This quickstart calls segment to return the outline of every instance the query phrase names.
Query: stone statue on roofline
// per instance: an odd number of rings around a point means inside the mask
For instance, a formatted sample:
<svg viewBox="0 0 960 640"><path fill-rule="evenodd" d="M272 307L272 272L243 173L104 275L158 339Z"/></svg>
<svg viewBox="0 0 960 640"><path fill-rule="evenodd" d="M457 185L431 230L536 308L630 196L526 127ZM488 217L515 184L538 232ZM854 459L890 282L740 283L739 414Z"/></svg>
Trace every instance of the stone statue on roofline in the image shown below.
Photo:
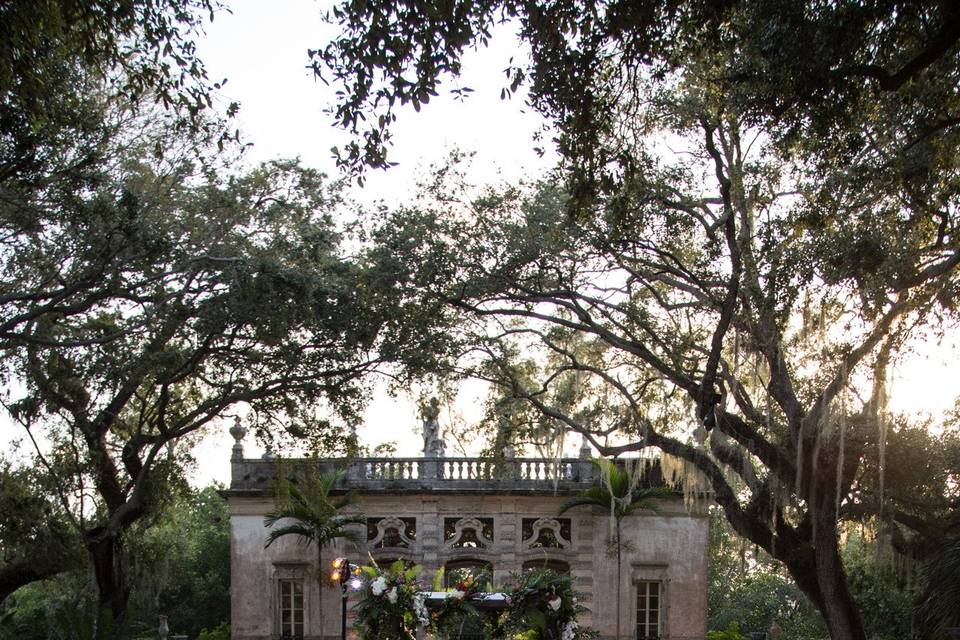
<svg viewBox="0 0 960 640"><path fill-rule="evenodd" d="M421 414L423 418L423 435L424 441L423 456L428 458L443 457L445 452L445 445L440 436L440 431L438 419L439 413L439 400L435 397L430 399L428 404L421 407Z"/></svg>

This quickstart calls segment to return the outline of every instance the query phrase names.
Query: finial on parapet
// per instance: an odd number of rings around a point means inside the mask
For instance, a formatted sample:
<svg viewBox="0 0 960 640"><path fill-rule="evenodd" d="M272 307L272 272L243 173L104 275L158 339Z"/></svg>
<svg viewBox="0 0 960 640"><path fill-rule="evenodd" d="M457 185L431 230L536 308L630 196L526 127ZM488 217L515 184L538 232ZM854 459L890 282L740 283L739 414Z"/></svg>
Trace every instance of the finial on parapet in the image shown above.
<svg viewBox="0 0 960 640"><path fill-rule="evenodd" d="M241 420L239 416L234 416L234 424L230 427L229 432L235 441L232 450L231 460L235 460L238 461L243 459L244 453L242 441L247 433L247 429L241 424Z"/></svg>
<svg viewBox="0 0 960 640"><path fill-rule="evenodd" d="M421 407L421 414L423 418L423 436L424 440L423 457L443 457L445 450L445 444L440 436L440 431L438 419L439 413L439 400L434 397L429 400L428 404Z"/></svg>
<svg viewBox="0 0 960 640"><path fill-rule="evenodd" d="M579 452L579 458L582 460L589 460L592 456L592 449L588 440L586 436L582 436L582 441L581 446Z"/></svg>

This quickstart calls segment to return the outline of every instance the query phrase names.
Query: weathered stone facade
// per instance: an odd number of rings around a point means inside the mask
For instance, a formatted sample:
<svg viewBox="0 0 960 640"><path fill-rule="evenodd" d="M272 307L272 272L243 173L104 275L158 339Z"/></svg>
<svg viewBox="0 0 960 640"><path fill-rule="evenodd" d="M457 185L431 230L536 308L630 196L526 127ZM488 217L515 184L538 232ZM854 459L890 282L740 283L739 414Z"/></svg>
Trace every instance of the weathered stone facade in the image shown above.
<svg viewBox="0 0 960 640"><path fill-rule="evenodd" d="M459 562L490 563L495 587L505 583L510 574L531 566L549 566L570 571L589 611L580 622L596 628L604 638L615 638L617 613L616 556L609 543L611 521L604 512L580 507L558 517L559 506L580 490L597 482L594 467L583 460L566 460L556 463L541 460L425 459L351 461L342 485L360 491L358 507L368 522L363 549L342 543L321 552L319 571L327 573L333 558L343 555L355 562L365 562L368 553L381 560L403 558L424 566L427 584L439 567ZM278 468L288 469L303 462L250 460L234 457L232 485L227 492L231 516L232 631L234 640L263 640L280 638L279 599L289 598L290 585L302 585L305 640L333 640L340 635L340 590L327 581L321 592L317 585L317 551L286 537L265 550L264 514L275 506L270 488ZM655 510L627 516L622 524L621 637L703 638L706 621L707 517L687 510L679 499L666 499ZM637 616L645 617L646 626L638 633ZM319 466L333 468L334 462L324 462Z"/></svg>

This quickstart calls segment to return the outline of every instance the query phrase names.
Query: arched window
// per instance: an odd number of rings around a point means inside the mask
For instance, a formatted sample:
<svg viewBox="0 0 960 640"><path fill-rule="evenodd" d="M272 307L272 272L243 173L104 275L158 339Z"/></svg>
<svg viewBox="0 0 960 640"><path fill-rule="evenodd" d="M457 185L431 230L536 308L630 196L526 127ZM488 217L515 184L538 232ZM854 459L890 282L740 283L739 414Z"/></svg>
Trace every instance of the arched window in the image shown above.
<svg viewBox="0 0 960 640"><path fill-rule="evenodd" d="M571 547L571 520L567 518L558 518L543 517L539 518L523 518L521 531L522 535L523 545L528 548L553 548L562 549Z"/></svg>
<svg viewBox="0 0 960 640"><path fill-rule="evenodd" d="M412 517L403 518L393 517L377 517L375 518L367 518L367 535L368 545L374 549L393 548L410 548L415 544L416 534L416 519Z"/></svg>
<svg viewBox="0 0 960 640"><path fill-rule="evenodd" d="M566 562L561 560L549 558L541 558L543 559L529 560L524 562L522 566L523 571L540 570L546 569L558 574L570 574L570 565Z"/></svg>
<svg viewBox="0 0 960 640"><path fill-rule="evenodd" d="M488 591L492 589L493 565L488 561L476 559L458 559L449 561L444 566L444 583L446 588L453 588L459 583L471 576L478 585L478 589L482 591Z"/></svg>
<svg viewBox="0 0 960 640"><path fill-rule="evenodd" d="M445 544L450 548L466 548L481 549L492 545L494 538L494 523L493 518L479 518L469 517L463 518L449 517L444 519L444 534Z"/></svg>

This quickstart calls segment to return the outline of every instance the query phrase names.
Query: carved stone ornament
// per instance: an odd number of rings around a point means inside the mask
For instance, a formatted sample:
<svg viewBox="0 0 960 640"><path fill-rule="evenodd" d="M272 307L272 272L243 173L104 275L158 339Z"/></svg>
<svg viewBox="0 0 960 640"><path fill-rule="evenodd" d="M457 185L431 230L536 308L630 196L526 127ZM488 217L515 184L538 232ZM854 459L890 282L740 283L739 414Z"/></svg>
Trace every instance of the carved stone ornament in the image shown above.
<svg viewBox="0 0 960 640"><path fill-rule="evenodd" d="M464 546L464 540L470 540L482 548L492 545L494 541L491 537L487 537L484 533L484 523L476 517L467 517L457 521L454 526L455 534L447 541L446 546L451 548Z"/></svg>
<svg viewBox="0 0 960 640"><path fill-rule="evenodd" d="M376 522L377 535L367 543L372 548L377 548L391 529L392 530L391 537L398 536L403 544L399 545L392 545L408 548L412 547L416 542L406 535L406 523L401 519L397 517L385 517Z"/></svg>
<svg viewBox="0 0 960 640"><path fill-rule="evenodd" d="M534 547L540 539L544 530L550 531L561 548L570 548L571 544L570 541L563 537L561 533L562 526L560 521L554 518L546 518L538 518L532 525L532 535L523 541L523 546L529 548Z"/></svg>
<svg viewBox="0 0 960 640"><path fill-rule="evenodd" d="M440 436L440 430L438 421L439 411L439 401L435 398L431 398L428 405L422 407L421 412L423 419L423 434L424 444L423 453L424 457L443 457L445 452L445 444Z"/></svg>
<svg viewBox="0 0 960 640"><path fill-rule="evenodd" d="M242 442L247 432L247 428L242 425L241 420L239 416L235 416L234 423L229 429L230 435L234 438L235 442L232 448L232 460L242 460L244 455Z"/></svg>

